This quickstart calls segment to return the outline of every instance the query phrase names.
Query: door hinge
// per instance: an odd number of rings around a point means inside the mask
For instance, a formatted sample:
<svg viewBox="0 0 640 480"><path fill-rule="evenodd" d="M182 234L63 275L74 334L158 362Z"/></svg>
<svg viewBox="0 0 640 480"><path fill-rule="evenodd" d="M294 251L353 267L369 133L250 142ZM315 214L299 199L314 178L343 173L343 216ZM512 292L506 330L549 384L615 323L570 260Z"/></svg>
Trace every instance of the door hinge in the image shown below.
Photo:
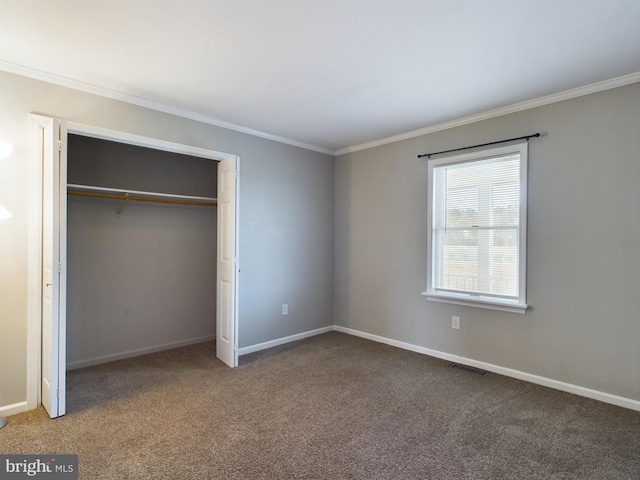
<svg viewBox="0 0 640 480"><path fill-rule="evenodd" d="M62 151L62 146L63 144L61 140L58 140L57 143L58 147L58 151Z"/></svg>
<svg viewBox="0 0 640 480"><path fill-rule="evenodd" d="M60 397L60 389L58 388L56 392L56 395L59 400Z"/></svg>
<svg viewBox="0 0 640 480"><path fill-rule="evenodd" d="M57 268L58 273L61 273L61 263L59 262L58 261Z"/></svg>

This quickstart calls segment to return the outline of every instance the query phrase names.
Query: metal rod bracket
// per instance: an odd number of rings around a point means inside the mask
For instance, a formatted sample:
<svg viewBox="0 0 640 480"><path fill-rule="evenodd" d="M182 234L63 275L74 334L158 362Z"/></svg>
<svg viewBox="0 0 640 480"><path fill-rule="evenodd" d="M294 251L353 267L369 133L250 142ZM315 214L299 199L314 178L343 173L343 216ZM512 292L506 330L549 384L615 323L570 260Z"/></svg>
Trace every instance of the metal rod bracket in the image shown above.
<svg viewBox="0 0 640 480"><path fill-rule="evenodd" d="M126 201L129 200L129 195L128 193L124 193L124 197L122 202L121 202L117 212L117 217L120 218L126 204Z"/></svg>

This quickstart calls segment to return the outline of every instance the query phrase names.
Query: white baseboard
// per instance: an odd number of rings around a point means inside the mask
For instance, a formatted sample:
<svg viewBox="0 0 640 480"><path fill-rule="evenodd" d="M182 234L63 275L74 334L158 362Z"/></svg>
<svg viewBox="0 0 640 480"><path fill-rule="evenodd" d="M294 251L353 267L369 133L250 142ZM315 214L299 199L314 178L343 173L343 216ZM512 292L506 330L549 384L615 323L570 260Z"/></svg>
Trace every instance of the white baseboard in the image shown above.
<svg viewBox="0 0 640 480"><path fill-rule="evenodd" d="M340 332L360 337L399 348L474 367L551 388L604 402L633 410L640 411L640 401L614 395L552 379L500 366L415 345L356 330L336 325L334 329Z"/></svg>
<svg viewBox="0 0 640 480"><path fill-rule="evenodd" d="M243 347L238 350L238 355L240 356L248 354L269 348L300 340L332 331L336 328L332 324L331 326L325 327L281 338L266 342L261 343L246 347Z"/></svg>
<svg viewBox="0 0 640 480"><path fill-rule="evenodd" d="M333 325L246 347L240 348L238 353L240 356L332 331L336 331L355 336L448 361L464 364L521 380L615 405L640 412L640 401L614 395L552 379L444 352L376 335L337 325ZM66 368L71 369L103 363L192 344L213 340L216 336L207 336L193 339L125 352L119 354L99 357L70 364ZM13 415L29 409L26 401L0 407L0 416L6 416Z"/></svg>
<svg viewBox="0 0 640 480"><path fill-rule="evenodd" d="M157 352L181 347L204 342L210 341L215 339L215 334L206 336L172 342L164 344L127 351L78 361L67 363L67 370L72 370L105 363Z"/></svg>
<svg viewBox="0 0 640 480"><path fill-rule="evenodd" d="M17 403L1 407L0 408L0 416L6 417L29 410L28 406L27 401Z"/></svg>

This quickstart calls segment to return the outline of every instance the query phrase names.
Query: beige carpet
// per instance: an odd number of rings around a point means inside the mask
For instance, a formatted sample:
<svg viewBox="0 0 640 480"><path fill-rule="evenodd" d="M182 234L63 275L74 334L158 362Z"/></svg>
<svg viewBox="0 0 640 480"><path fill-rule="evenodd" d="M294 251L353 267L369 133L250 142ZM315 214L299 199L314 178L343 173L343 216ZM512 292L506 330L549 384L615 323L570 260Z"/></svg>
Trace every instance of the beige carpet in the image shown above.
<svg viewBox="0 0 640 480"><path fill-rule="evenodd" d="M31 454L79 453L81 479L572 479L640 479L640 413L493 374L483 376L449 367L450 363L334 332L242 357L240 367L231 370L215 359L214 344L207 343L68 372L68 415L51 421L42 409L9 417L10 424L0 431L0 452Z"/></svg>

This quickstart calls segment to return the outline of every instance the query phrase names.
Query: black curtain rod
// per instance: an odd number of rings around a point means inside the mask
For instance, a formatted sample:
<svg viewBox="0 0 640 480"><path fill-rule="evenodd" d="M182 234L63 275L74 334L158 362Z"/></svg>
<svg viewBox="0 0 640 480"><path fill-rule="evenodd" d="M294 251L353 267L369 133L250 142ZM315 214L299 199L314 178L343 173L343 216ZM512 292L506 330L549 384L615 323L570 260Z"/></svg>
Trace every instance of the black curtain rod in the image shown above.
<svg viewBox="0 0 640 480"><path fill-rule="evenodd" d="M418 158L426 157L429 158L433 155L435 155L453 152L459 151L492 145L504 143L513 141L518 140L526 139L527 141L531 138L536 137L540 137L540 133L524 136L509 139L481 144L465 147L454 149L437 152L426 154L418 155Z"/></svg>

